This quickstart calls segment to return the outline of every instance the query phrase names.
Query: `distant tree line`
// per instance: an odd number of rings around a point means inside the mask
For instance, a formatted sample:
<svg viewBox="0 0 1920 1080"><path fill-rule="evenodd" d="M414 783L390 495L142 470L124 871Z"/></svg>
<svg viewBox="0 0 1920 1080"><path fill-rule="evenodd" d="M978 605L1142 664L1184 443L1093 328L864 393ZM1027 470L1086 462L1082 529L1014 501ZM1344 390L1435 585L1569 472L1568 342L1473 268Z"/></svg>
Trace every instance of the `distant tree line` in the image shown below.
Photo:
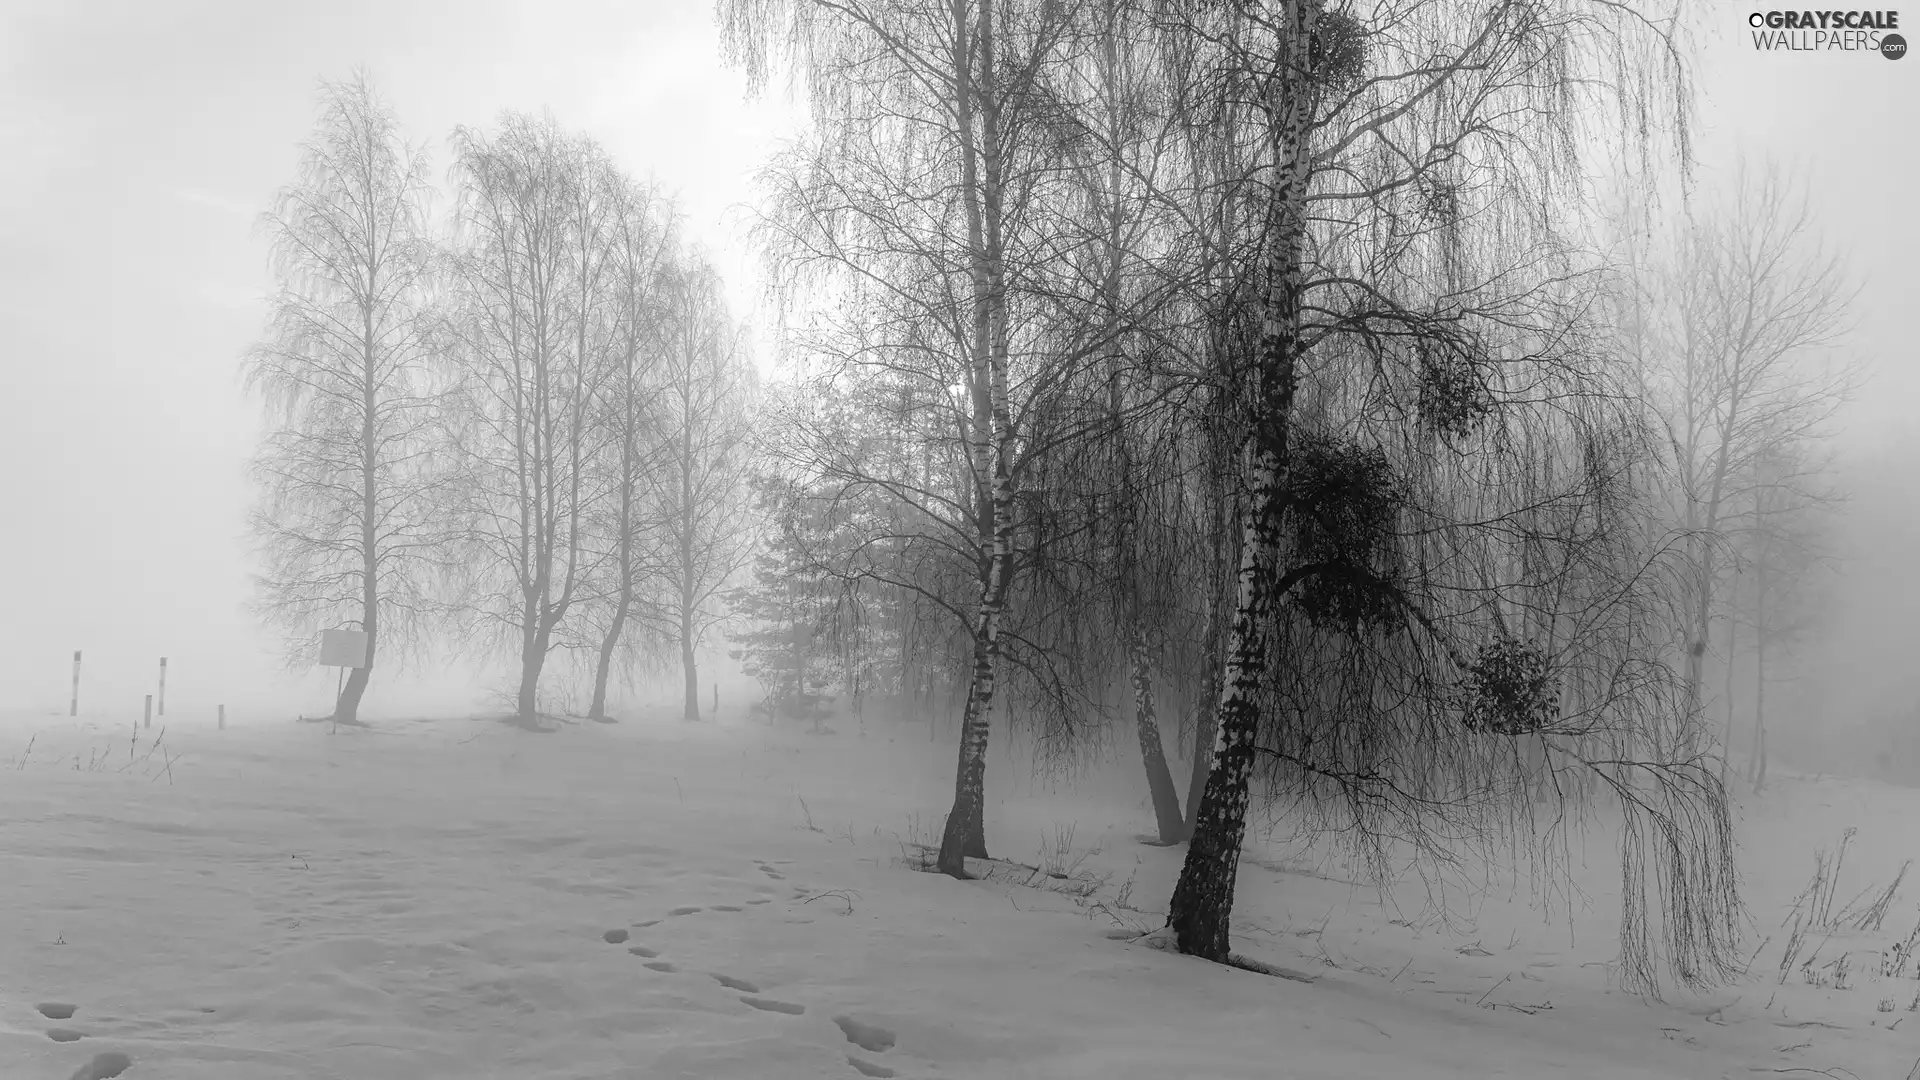
<svg viewBox="0 0 1920 1080"><path fill-rule="evenodd" d="M271 409L271 424L253 465L263 496L253 521L263 560L259 609L286 632L294 659L308 659L318 629L347 626L367 634L368 660L344 684L330 718L353 723L371 682L396 657L441 636L510 653L517 660L513 715L531 724L542 714L541 676L558 649L586 658L594 681L588 716L605 718L609 677L647 661L675 661L684 669L686 716L699 718L697 652L724 611L718 595L751 550L740 519L754 378L742 327L730 314L712 261L680 239L674 206L655 189L622 172L598 145L543 118L506 113L492 129L454 132L451 213L435 218L426 152L403 141L393 113L364 76L322 87L322 117L302 156L300 173L266 217L278 282L267 335L248 355L248 376Z"/></svg>

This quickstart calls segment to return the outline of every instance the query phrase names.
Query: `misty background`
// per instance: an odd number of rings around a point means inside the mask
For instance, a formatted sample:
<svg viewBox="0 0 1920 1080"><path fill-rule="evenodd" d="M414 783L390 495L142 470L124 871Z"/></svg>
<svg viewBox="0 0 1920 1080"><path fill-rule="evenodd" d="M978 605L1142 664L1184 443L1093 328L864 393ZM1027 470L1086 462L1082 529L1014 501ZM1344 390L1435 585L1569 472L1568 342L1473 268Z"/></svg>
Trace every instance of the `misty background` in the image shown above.
<svg viewBox="0 0 1920 1080"><path fill-rule="evenodd" d="M550 111L562 125L598 140L626 171L654 179L679 202L685 235L714 251L735 311L760 324L769 317L744 226L754 170L802 118L781 92L749 100L742 76L722 65L707 4L563 2L526 6L486 0L450 16L438 6L361 2L302 8L226 3L11 3L0 15L0 124L8 159L0 174L0 353L15 406L0 433L6 515L0 550L14 585L0 637L0 699L64 712L72 650L86 650L82 708L137 711L160 656L169 656L168 713L206 715L220 702L238 723L326 709L336 672L285 673L277 638L250 613L252 558L245 517L256 496L244 469L261 429L262 409L241 391L240 355L262 333L271 281L257 217L290 178L316 112L315 82L364 67L444 177L447 133L458 123L489 124L502 109ZM1920 101L1914 65L1848 54L1780 54L1752 49L1741 8L1720 4L1699 44L1699 190L1711 190L1742 156L1792 170L1815 206L1823 240L1845 255L1859 292L1842 353L1865 364L1869 382L1842 417L1837 478L1848 495L1830 540L1843 568L1830 606L1770 709L1776 752L1809 768L1858 767L1920 720L1917 648L1920 440L1907 414L1920 387L1909 339L1920 231L1911 194L1920 152L1884 124ZM370 708L376 715L478 707L506 678L471 666L386 673ZM702 677L740 682L714 649Z"/></svg>

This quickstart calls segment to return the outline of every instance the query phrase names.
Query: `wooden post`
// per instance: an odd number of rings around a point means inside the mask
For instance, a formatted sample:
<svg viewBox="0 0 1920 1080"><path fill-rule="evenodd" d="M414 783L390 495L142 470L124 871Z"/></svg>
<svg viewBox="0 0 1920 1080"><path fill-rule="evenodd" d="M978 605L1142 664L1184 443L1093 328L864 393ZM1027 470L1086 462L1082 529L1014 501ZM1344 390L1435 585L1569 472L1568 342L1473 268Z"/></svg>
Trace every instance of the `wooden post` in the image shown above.
<svg viewBox="0 0 1920 1080"><path fill-rule="evenodd" d="M154 699L154 695L149 694L145 696L144 726L150 730L153 710Z"/></svg>
<svg viewBox="0 0 1920 1080"><path fill-rule="evenodd" d="M70 704L70 716L77 716L77 707L80 678L82 654L81 650L75 650L73 657L72 686Z"/></svg>
<svg viewBox="0 0 1920 1080"><path fill-rule="evenodd" d="M159 715L164 716L164 696L167 666L167 657L160 657L160 666L159 677L157 711Z"/></svg>
<svg viewBox="0 0 1920 1080"><path fill-rule="evenodd" d="M224 730L225 724L225 713L224 704L218 705L218 730Z"/></svg>

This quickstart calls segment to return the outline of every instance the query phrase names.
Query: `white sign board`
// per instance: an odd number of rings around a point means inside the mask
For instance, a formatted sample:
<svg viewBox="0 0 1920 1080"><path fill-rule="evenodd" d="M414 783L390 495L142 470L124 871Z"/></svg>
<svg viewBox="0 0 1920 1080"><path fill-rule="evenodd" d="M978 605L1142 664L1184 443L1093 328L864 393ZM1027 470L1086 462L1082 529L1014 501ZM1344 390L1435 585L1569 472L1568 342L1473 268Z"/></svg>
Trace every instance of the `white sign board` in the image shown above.
<svg viewBox="0 0 1920 1080"><path fill-rule="evenodd" d="M352 668L365 666L367 651L367 636L365 632L354 630L333 629L323 631L319 665Z"/></svg>

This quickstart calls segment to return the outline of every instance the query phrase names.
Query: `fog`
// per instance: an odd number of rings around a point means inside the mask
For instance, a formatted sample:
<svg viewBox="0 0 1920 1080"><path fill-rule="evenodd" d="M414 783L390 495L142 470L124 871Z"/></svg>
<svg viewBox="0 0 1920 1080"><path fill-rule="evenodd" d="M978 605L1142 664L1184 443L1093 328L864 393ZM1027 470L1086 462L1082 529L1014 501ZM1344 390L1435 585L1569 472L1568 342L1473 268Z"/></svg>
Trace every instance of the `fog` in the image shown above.
<svg viewBox="0 0 1920 1080"><path fill-rule="evenodd" d="M736 310L761 316L759 274L741 228L753 170L798 119L780 94L748 101L741 76L717 63L717 35L703 5L667 3L480 4L454 20L428 6L360 3L288 9L224 3L25 4L0 14L0 118L10 155L0 192L10 210L0 224L0 328L17 414L0 432L10 522L0 548L15 571L11 617L0 631L0 689L49 709L65 701L72 649L84 649L86 700L134 707L167 655L173 708L278 712L324 708L327 672L297 679L282 672L279 644L247 611L252 568L245 518L254 495L242 472L259 433L260 407L240 391L239 355L261 333L270 281L257 217L290 174L313 117L315 82L364 64L390 98L411 139L430 145L443 172L446 132L509 108L544 109L603 142L622 164L678 193L689 231L719 252ZM1899 134L1919 97L1909 63L1862 63L1853 55L1777 55L1749 49L1731 20L1716 20L1700 49L1698 192L1711 192L1743 155L1801 170L1825 241L1844 252L1861 290L1843 352L1866 363L1871 380L1840 423L1841 484L1853 497L1834 523L1844 570L1832 610L1780 717L1783 745L1799 743L1791 730L1861 729L1907 716L1920 694L1907 659L1920 643L1910 617L1919 587L1907 556L1920 544L1912 498L1920 454L1907 411L1920 387L1907 324L1920 277L1911 255L1920 240L1911 194L1920 148ZM386 685L378 708L468 707L484 677L437 668Z"/></svg>
<svg viewBox="0 0 1920 1080"><path fill-rule="evenodd" d="M451 20L438 7L370 2L296 7L226 3L27 3L0 11L0 121L9 150L0 195L9 209L0 225L0 336L15 400L33 403L1 436L10 527L0 546L16 575L17 614L0 633L0 689L48 708L65 702L72 650L84 650L83 692L90 704L136 709L168 656L172 710L327 711L333 671L299 682L282 673L280 643L247 612L253 570L245 518L254 496L243 470L259 434L261 406L241 393L240 356L263 331L270 277L257 219L291 174L314 119L316 82L365 66L392 100L410 139L432 148L436 175L447 167L446 137L456 124L489 124L503 108L545 110L602 141L624 164L679 195L689 231L719 253L737 309L750 313L759 297L755 262L744 255L733 210L750 196L750 174L793 117L778 97L748 104L742 79L717 64L717 36L704 6L675 3L478 4ZM471 705L473 673L392 684L381 709Z"/></svg>
<svg viewBox="0 0 1920 1080"><path fill-rule="evenodd" d="M617 1076L1136 1077L1308 1075L1483 1076L1493 1047L1510 1075L1700 1075L1704 1059L1777 1072L1898 1076L1916 1052L1888 1014L1920 1011L1906 882L1920 789L1920 383L1910 327L1920 294L1920 59L1756 49L1743 11L1700 12L1683 50L1693 86L1689 173L1652 165L1663 231L1720 206L1744 170L1787 178L1846 277L1844 331L1789 364L1857 370L1857 391L1797 452L1841 498L1809 517L1803 623L1766 663L1721 646L1749 578L1701 553L1746 544L1670 477L1614 498L1653 456L1624 449L1661 385L1642 355L1619 402L1566 373L1592 357L1532 339L1595 332L1608 373L1652 322L1585 320L1552 267L1554 191L1611 191L1631 163L1587 160L1572 184L1547 157L1462 181L1445 158L1497 152L1447 127L1523 125L1530 99L1535 8L1621 17L1616 3L1412 4L1391 49L1349 10L1192 47L1272 85L1263 150L1231 122L1185 146L1145 110L1092 108L1100 93L1173 94L1170 38L1129 38L1139 69L1123 77L1118 13L1182 6L965 2L792 59L777 28L730 42L775 72L759 89L731 63L706 0L9 2L0 17L0 563L8 572L0 663L0 902L21 924L0 948L0 1073L57 1076ZM277 427L242 377L248 351L285 329L267 211L300 173L329 83L362 72L430 163L434 244L413 294L443 381L387 417L391 487L389 547L438 570L434 637L410 652L390 627L359 715L303 624L289 643L264 617L255 461ZM1305 213L1307 185L1256 186L1208 156L1301 149L1278 114L1370 80L1327 114L1391 146L1352 235ZM1305 313L1298 295L1215 285L1215 250L1283 283L1360 251L1408 331L1398 422L1367 410L1352 340L1380 349L1370 306ZM593 548L591 597L539 629L511 554L514 513L521 547ZM1431 78L1513 80L1444 106L1372 71L1426 31L1486 59ZM565 205L540 238L575 255L552 307L507 287L540 197ZM646 547L648 655L589 713L595 662L612 667L636 548ZM540 326L538 395L571 379L565 424L544 413L526 466L520 326ZM788 63L885 79L812 112ZM1501 531L1552 493L1546 547L1580 553L1556 570ZM991 66L1025 47L1052 65L1045 103ZM1135 153L1158 122L1164 157L1103 173L1073 155ZM364 595L335 596L348 572L306 567L328 622ZM750 232L768 177L784 180L783 232ZM974 140L972 103L985 102L1034 124ZM1455 336L1451 296L1473 294L1491 337ZM829 22L914 5L793 3ZM1737 482L1786 491L1755 441ZM1710 295L1668 276L1633 311ZM572 442L572 518L562 511L554 431ZM1226 538L1298 566L1233 570ZM776 271L805 264L823 283L775 300ZM165 715L127 738L165 661ZM453 648L443 625L503 630L492 647ZM1058 361L1045 375L1007 385L1008 354ZM1218 528L1262 506L1294 532ZM1546 373L1493 401L1503 363ZM1482 437L1503 405L1532 442ZM910 47L953 31L1008 50ZM721 0L744 27L788 5ZM576 368L540 351L567 317ZM1430 570L1416 511L1453 547ZM358 452L376 426L314 424ZM698 615L706 629L692 686L680 665ZM1492 465L1448 474L1442 445ZM1250 361L1219 343L1257 324ZM833 137L780 162L816 122ZM1188 34L1223 9L1190 4ZM1018 215L1057 212L1058 236Z"/></svg>

